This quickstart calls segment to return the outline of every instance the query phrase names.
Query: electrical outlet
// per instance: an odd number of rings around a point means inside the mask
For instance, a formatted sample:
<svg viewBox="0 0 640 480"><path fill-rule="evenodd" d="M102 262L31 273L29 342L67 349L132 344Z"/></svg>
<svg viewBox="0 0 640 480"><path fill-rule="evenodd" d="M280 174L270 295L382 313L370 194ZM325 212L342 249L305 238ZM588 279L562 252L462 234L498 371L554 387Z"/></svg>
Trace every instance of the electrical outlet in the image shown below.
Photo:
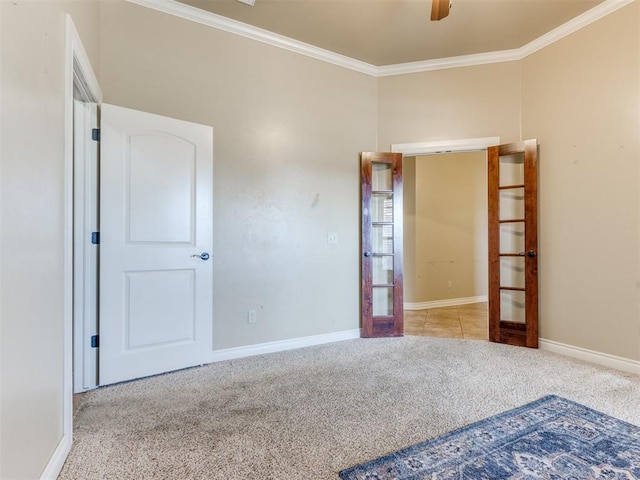
<svg viewBox="0 0 640 480"><path fill-rule="evenodd" d="M255 324L256 322L256 311L254 310L249 310L247 316L247 320L249 324Z"/></svg>
<svg viewBox="0 0 640 480"><path fill-rule="evenodd" d="M327 243L330 244L337 244L338 242L338 235L336 232L332 232L327 234Z"/></svg>
<svg viewBox="0 0 640 480"><path fill-rule="evenodd" d="M451 289L453 285L453 283L450 279L447 283L448 289Z"/></svg>

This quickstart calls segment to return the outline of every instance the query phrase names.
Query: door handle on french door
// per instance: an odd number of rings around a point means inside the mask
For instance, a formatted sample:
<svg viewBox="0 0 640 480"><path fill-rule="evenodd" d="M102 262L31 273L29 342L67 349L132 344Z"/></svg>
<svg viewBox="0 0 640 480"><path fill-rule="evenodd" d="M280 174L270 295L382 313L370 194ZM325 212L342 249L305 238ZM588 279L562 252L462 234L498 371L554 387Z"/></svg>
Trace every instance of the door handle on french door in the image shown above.
<svg viewBox="0 0 640 480"><path fill-rule="evenodd" d="M368 251L365 251L364 254L365 257L371 257L372 255L372 253Z"/></svg>
<svg viewBox="0 0 640 480"><path fill-rule="evenodd" d="M530 258L535 258L537 254L536 253L534 250L531 250L527 252L527 256Z"/></svg>
<svg viewBox="0 0 640 480"><path fill-rule="evenodd" d="M200 254L195 254L191 255L192 259L194 257L199 258L204 261L207 261L210 257L209 253L208 252L204 252Z"/></svg>

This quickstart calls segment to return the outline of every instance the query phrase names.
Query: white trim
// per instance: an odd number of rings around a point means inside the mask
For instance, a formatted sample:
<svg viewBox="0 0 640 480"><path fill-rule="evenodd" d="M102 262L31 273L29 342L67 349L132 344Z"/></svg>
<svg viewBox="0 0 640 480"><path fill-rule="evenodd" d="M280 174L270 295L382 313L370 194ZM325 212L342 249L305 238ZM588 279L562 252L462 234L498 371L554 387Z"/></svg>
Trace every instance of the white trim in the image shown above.
<svg viewBox="0 0 640 480"><path fill-rule="evenodd" d="M352 339L360 338L360 329L354 329L330 333L279 341L269 342L260 344L217 350L212 352L209 362L215 362L241 358L252 356L278 352L317 345Z"/></svg>
<svg viewBox="0 0 640 480"><path fill-rule="evenodd" d="M72 69L71 74L73 81L71 87L71 92L73 96L73 83L76 83L83 97L82 100L87 102L102 103L102 92L88 56L70 15L67 13L67 36L68 48L71 47L71 52L67 51L67 56L71 55Z"/></svg>
<svg viewBox="0 0 640 480"><path fill-rule="evenodd" d="M382 66L377 67L376 77L381 77L408 74L463 67L497 63L521 60L523 58L520 49L509 50L442 58L438 59Z"/></svg>
<svg viewBox="0 0 640 480"><path fill-rule="evenodd" d="M562 25L534 40L520 48L520 59L524 58L589 25L601 19L627 5L635 0L606 0Z"/></svg>
<svg viewBox="0 0 640 480"><path fill-rule="evenodd" d="M605 0L605 1L549 32L519 48L515 49L452 57L377 67L376 77L416 73L451 68L455 68L521 60L534 53L579 30L599 20L633 2L635 0Z"/></svg>
<svg viewBox="0 0 640 480"><path fill-rule="evenodd" d="M85 280L84 275L85 271L83 263L78 262L78 258L84 258L84 244L82 240L84 236L84 208L78 209L78 205L84 205L84 181L79 180L84 178L84 162L78 161L85 156L78 153L85 152L86 148L85 144L86 140L81 134L86 127L88 121L84 105L85 104L74 98L73 122L74 126L73 139L74 143L73 168L74 185L73 190L74 206L73 211L74 217L73 221L74 249L73 257L74 279L73 286L74 290L73 307L73 379L74 385L73 390L74 394L84 390L85 363L84 358L84 332L85 328L84 317L84 304ZM78 86L74 79L74 87Z"/></svg>
<svg viewBox="0 0 640 480"><path fill-rule="evenodd" d="M473 151L477 151L486 150L489 146L500 145L500 137L484 137L480 138L449 140L427 142L396 144L391 144L391 152L401 153L405 156L410 156Z"/></svg>
<svg viewBox="0 0 640 480"><path fill-rule="evenodd" d="M65 49L64 68L65 73L64 110L64 236L63 259L63 403L63 426L61 438L40 479L56 479L72 446L73 412L73 282L73 104L74 76L84 77L83 86L95 96L95 101L101 100L102 95L87 55L71 17L67 13L65 29Z"/></svg>
<svg viewBox="0 0 640 480"><path fill-rule="evenodd" d="M68 454L71 448L72 440L70 435L64 435L58 444L51 457L48 463L40 477L40 480L56 480L66 460Z"/></svg>
<svg viewBox="0 0 640 480"><path fill-rule="evenodd" d="M381 77L495 63L521 60L527 56L583 28L633 2L635 0L606 0L575 18L521 47L516 49L467 55L391 65L377 66L361 61L259 28L181 3L175 0L126 0L132 3L238 35L352 70L375 77Z"/></svg>
<svg viewBox="0 0 640 480"><path fill-rule="evenodd" d="M300 54L371 76L377 76L378 67L346 56L250 25L241 22L172 0L126 0L132 3L221 30L289 51Z"/></svg>
<svg viewBox="0 0 640 480"><path fill-rule="evenodd" d="M633 360L604 353L590 350L541 338L539 340L539 346L541 350L547 351L589 362L634 374L640 375L640 361Z"/></svg>
<svg viewBox="0 0 640 480"><path fill-rule="evenodd" d="M466 297L430 301L414 303L404 303L404 310L410 311L427 309L441 307L445 307L478 303L487 302L488 298L486 294L482 296Z"/></svg>
<svg viewBox="0 0 640 480"><path fill-rule="evenodd" d="M97 104L74 99L74 190L73 194L74 230L74 310L74 394L97 387L97 349L91 347L91 337L98 333L97 308L97 294L98 268L97 264L98 246L91 243L91 232L98 231L97 219L98 143L92 140L91 135L92 128L98 128ZM74 86L77 87L77 76L74 71Z"/></svg>

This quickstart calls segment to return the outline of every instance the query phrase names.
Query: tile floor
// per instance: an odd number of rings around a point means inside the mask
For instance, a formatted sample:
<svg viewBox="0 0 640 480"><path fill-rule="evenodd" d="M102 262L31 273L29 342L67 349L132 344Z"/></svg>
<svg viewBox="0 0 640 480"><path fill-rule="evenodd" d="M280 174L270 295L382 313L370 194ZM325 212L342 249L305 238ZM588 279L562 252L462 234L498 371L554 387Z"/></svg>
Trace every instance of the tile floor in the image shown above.
<svg viewBox="0 0 640 480"><path fill-rule="evenodd" d="M411 335L452 338L458 338L488 340L487 302L446 307L440 307L417 311L404 311L404 334Z"/></svg>

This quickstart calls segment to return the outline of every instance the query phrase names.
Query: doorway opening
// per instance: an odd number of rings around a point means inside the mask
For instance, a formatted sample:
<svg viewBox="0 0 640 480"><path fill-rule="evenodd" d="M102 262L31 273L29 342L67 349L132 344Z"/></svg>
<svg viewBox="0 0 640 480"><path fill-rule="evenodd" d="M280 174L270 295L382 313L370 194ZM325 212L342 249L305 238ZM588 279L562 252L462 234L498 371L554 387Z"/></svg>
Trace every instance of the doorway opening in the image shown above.
<svg viewBox="0 0 640 480"><path fill-rule="evenodd" d="M404 331L406 335L413 335L488 340L488 321L487 298L488 287L487 182L487 147L501 143L499 137L392 145L392 151L403 153L404 199L403 231L404 247Z"/></svg>
<svg viewBox="0 0 640 480"><path fill-rule="evenodd" d="M486 151L476 151L403 157L404 186L404 330L406 335L413 335L488 340L488 314L487 309L488 275L487 184Z"/></svg>

